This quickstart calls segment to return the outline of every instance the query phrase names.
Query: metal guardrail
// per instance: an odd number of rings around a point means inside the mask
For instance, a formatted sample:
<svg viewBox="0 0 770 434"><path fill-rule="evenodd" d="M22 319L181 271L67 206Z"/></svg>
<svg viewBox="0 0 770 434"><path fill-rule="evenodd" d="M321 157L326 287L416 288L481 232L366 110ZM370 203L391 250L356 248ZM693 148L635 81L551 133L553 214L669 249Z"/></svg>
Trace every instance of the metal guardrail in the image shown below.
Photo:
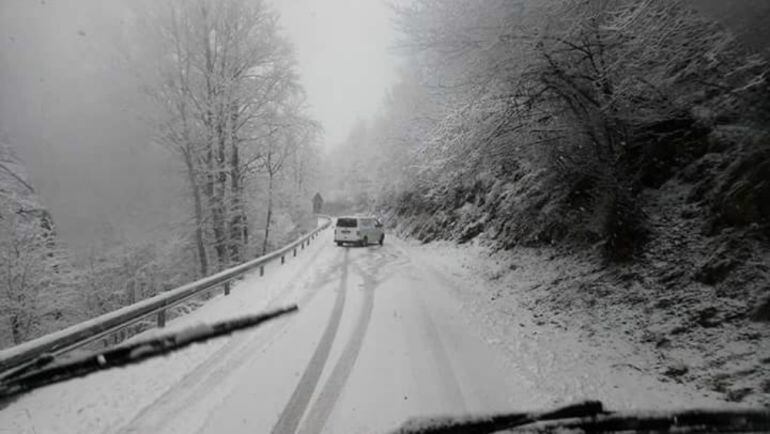
<svg viewBox="0 0 770 434"><path fill-rule="evenodd" d="M100 316L10 348L0 351L0 378L5 377L8 371L16 371L37 363L40 358L49 359L53 356L62 354L92 342L156 314L158 327L164 327L166 320L166 310L223 284L225 296L230 293L230 282L245 273L259 268L260 276L264 275L264 266L280 258L281 264L285 263L285 257L290 254L296 257L298 249L303 249L323 230L330 226L332 220L326 216L318 216L328 221L309 233L283 248L242 264L163 293Z"/></svg>

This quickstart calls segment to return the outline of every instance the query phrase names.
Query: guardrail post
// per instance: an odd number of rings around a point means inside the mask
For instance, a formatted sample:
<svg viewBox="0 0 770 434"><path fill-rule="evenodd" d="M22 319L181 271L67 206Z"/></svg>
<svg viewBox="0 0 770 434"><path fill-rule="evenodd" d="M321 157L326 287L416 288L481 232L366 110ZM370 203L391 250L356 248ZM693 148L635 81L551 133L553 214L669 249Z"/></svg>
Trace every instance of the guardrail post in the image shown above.
<svg viewBox="0 0 770 434"><path fill-rule="evenodd" d="M157 312L157 327L161 328L165 327L166 321L166 311L167 310L163 309Z"/></svg>
<svg viewBox="0 0 770 434"><path fill-rule="evenodd" d="M282 255L281 258L281 264L284 264L285 262L285 255Z"/></svg>
<svg viewBox="0 0 770 434"><path fill-rule="evenodd" d="M230 281L226 281L224 285L224 293L225 295L229 295L230 294L231 284L230 286Z"/></svg>
<svg viewBox="0 0 770 434"><path fill-rule="evenodd" d="M293 256L296 257L297 255L297 250L296 246L293 250Z"/></svg>
<svg viewBox="0 0 770 434"><path fill-rule="evenodd" d="M260 277L264 276L264 266L260 266L259 273Z"/></svg>

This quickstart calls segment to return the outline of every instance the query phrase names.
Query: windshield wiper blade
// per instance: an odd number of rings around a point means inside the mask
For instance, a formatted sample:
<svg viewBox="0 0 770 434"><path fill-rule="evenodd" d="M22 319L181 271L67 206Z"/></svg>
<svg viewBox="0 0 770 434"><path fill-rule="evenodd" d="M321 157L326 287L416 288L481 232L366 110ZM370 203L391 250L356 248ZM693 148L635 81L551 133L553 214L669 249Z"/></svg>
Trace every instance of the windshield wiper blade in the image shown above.
<svg viewBox="0 0 770 434"><path fill-rule="evenodd" d="M587 401L582 403L575 404L544 412L527 412L491 415L485 416L457 417L438 417L415 419L409 421L393 434L463 434L467 433L480 434L500 431L541 421L561 419L570 419L596 416L605 413L601 401Z"/></svg>
<svg viewBox="0 0 770 434"><path fill-rule="evenodd" d="M567 406L551 411L542 412L501 414L477 417L445 417L416 419L409 421L393 434L442 434L512 432L546 433L561 432L662 432L668 433L711 432L738 432L747 433L760 432L765 433L770 432L770 409L747 409L721 410L701 409L672 412L609 412L604 410L601 401L588 401L583 403Z"/></svg>
<svg viewBox="0 0 770 434"><path fill-rule="evenodd" d="M617 412L589 418L541 422L523 428L529 432L579 431L586 432L661 432L670 433L715 432L766 433L770 432L770 409L735 409L731 410L707 409L695 409L693 410L658 412Z"/></svg>
<svg viewBox="0 0 770 434"><path fill-rule="evenodd" d="M299 310L296 304L286 307L256 315L247 316L211 324L201 324L184 329L178 332L126 345L122 345L108 350L95 353L59 364L54 364L49 360L38 369L27 370L20 374L0 381L0 406L9 399L43 386L90 374L94 372L132 364L151 358L167 354L184 348L192 344L202 342L241 330L258 326L268 321Z"/></svg>

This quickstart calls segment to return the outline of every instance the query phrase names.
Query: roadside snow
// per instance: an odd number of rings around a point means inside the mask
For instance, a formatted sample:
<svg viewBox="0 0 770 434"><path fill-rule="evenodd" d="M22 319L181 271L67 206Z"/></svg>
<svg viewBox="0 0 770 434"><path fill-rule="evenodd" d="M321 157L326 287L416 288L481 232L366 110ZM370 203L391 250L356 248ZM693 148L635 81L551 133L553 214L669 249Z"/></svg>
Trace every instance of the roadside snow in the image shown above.
<svg viewBox="0 0 770 434"><path fill-rule="evenodd" d="M557 257L547 250L519 249L514 253L494 254L475 244L459 246L442 242L423 245L389 236L384 247L336 249L328 231L285 266L273 265L263 278L251 274L234 287L230 297L218 296L193 313L170 322L166 331L263 310L297 301L303 313L227 338L214 340L168 356L47 387L24 396L0 411L0 432L267 432L275 425L296 387L305 386L310 400L298 407L300 428L308 432L379 432L402 423L407 417L535 409L598 398L610 409L648 410L736 405L721 401L721 395L676 382L656 371L657 355L630 339L623 328L608 328L602 320L583 328L592 309L564 311L584 313L574 318L553 309L557 304L547 298L566 276L590 276L598 272L595 264L570 257ZM347 294L335 338L325 347L319 345L340 294ZM318 348L329 350L322 364L311 363ZM321 369L310 383L303 380L310 365Z"/></svg>
<svg viewBox="0 0 770 434"><path fill-rule="evenodd" d="M657 360L653 353L632 343L619 331L608 330L601 334L592 334L578 322L554 314L540 303L548 285L567 275L589 274L595 271L592 264L550 257L547 251L535 249L520 249L514 254L494 254L478 244L459 245L443 241L424 244L410 240L399 242L413 258L438 276L451 276L443 280L465 304L472 322L490 344L501 348L508 357L509 362L531 393L525 394L529 403L544 407L587 399L600 399L610 409L661 409L722 406L727 405L718 393L698 390L692 386L673 382L655 372Z"/></svg>
<svg viewBox="0 0 770 434"><path fill-rule="evenodd" d="M222 338L195 345L185 350L122 368L112 369L101 373L52 385L22 396L0 411L0 433L110 432L120 428L195 369L223 351L232 338ZM133 337L132 340L144 339L160 334L173 332L200 323L210 323L243 315L258 313L269 308L294 302L295 290L311 277L310 266L323 250L323 245L329 243L327 231L298 254L297 258L287 257L286 265L275 262L267 266L263 278L257 272L247 275L234 285L229 296L218 295L193 312L170 321L164 329L152 329ZM261 328L236 334L247 339L261 332ZM291 319L278 319L285 322Z"/></svg>

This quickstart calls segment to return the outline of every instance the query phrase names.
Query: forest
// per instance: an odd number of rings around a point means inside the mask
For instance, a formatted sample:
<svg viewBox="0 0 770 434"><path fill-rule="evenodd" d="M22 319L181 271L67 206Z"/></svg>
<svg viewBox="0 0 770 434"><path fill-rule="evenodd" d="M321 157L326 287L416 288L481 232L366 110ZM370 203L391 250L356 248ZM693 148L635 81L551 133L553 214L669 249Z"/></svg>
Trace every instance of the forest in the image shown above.
<svg viewBox="0 0 770 434"><path fill-rule="evenodd" d="M315 225L310 202L313 185L318 176L319 152L316 146L321 127L306 114L304 92L298 80L292 44L280 33L277 13L263 1L172 1L134 5L130 33L114 44L120 68L128 73L141 126L149 133L148 153L169 160L172 187L160 185L151 188L179 194L181 206L169 200L166 204L174 218L157 226L150 236L136 239L121 236L108 228L99 240L85 247L70 245L59 236L55 219L42 200L15 149L19 144L6 135L0 143L0 283L1 347L10 346L152 296L276 249ZM132 214L131 204L125 205L129 219ZM136 207L146 206L148 202L136 201ZM142 323L131 332L142 331Z"/></svg>
<svg viewBox="0 0 770 434"><path fill-rule="evenodd" d="M364 180L350 183L363 201L386 204L403 218L429 211L433 219L419 230L426 239L449 232L465 241L484 231L505 249L517 244L562 242L601 243L608 259L621 261L630 258L645 238L645 223L639 198L646 190L658 189L680 170L714 151L732 151L753 162L768 117L764 58L742 47L732 34L678 2L632 2L604 1L583 5L577 2L485 2L483 8L458 2L423 2L398 10L403 37L398 47L409 60L400 84L391 91L384 114L369 125L359 124L348 139L348 148L338 151L349 171L340 177ZM712 192L713 232L725 226L763 224L762 186L747 194L744 215L730 215L724 192ZM734 166L732 171L756 185L761 167L751 173ZM379 181L395 173L398 178L387 184Z"/></svg>
<svg viewBox="0 0 770 434"><path fill-rule="evenodd" d="M359 123L331 160L339 196L350 197L359 209L377 209L397 232L427 242L440 240L486 245L498 260L512 263L491 276L520 287L522 275L537 282L528 291L537 295L531 307L546 317L597 333L614 329L659 353L665 378L700 382L701 387L726 393L733 401L769 390L767 355L760 348L767 339L770 229L770 100L766 46L742 33L748 25L730 27L690 6L698 2L645 0L559 1L493 0L481 2L418 0L394 9L401 36L397 48L405 60L399 83L390 92L385 107L375 120ZM535 252L533 261L567 265L555 277L526 275L526 252ZM738 361L742 368L727 367L726 360ZM698 362L681 363L682 354Z"/></svg>

